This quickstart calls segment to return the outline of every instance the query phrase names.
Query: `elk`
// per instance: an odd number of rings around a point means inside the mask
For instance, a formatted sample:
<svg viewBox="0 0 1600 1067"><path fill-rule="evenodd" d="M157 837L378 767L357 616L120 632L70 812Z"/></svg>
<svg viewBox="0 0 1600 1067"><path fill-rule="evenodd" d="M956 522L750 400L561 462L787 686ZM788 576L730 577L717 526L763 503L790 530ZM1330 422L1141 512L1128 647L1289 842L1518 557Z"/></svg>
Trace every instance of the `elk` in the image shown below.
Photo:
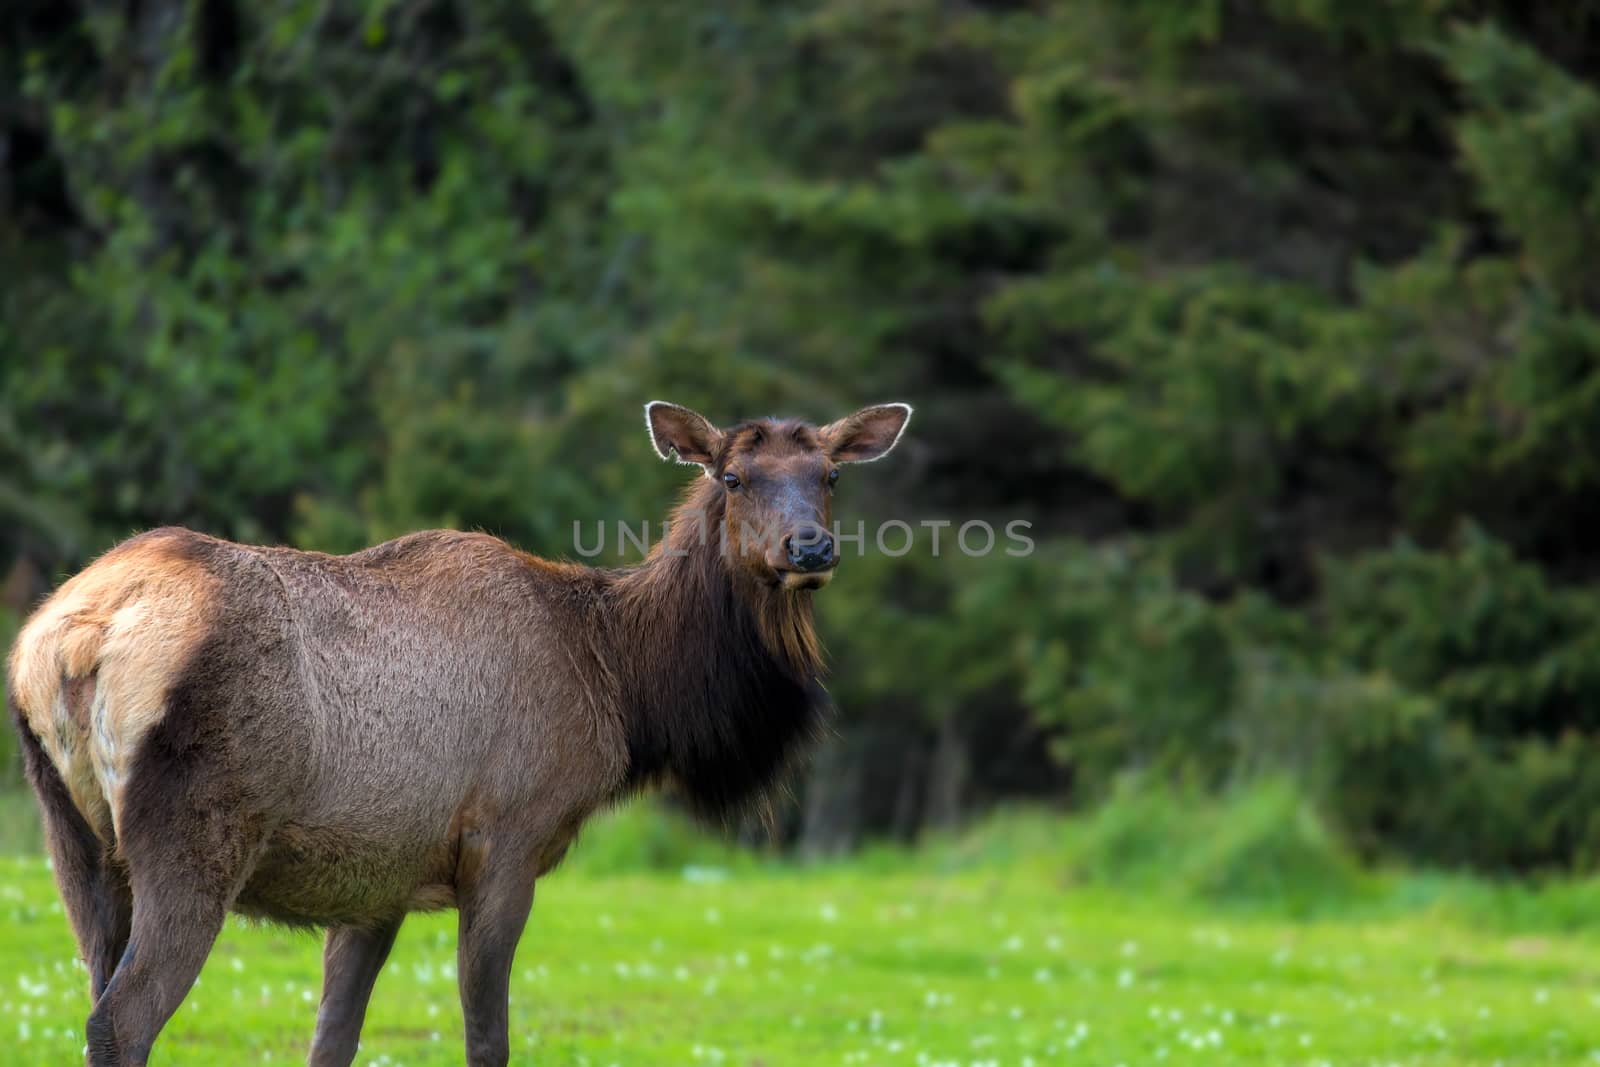
<svg viewBox="0 0 1600 1067"><path fill-rule="evenodd" d="M725 816L765 792L815 730L823 701L811 599L836 565L830 502L841 464L877 460L896 444L912 411L906 404L873 405L825 426L765 418L720 429L690 409L655 401L645 411L656 452L703 469L645 561L608 570L536 558L484 533L418 532L348 556L236 544L177 527L152 530L121 543L61 586L27 621L9 658L8 693L63 901L89 974L88 1064L145 1064L158 1033L186 996L229 912L325 931L322 993L308 1062L325 1067L352 1062L371 991L407 912L454 907L458 913L458 977L468 1062L475 1067L508 1063L508 979L538 878L555 867L591 812L651 786L672 786L703 816Z"/></svg>

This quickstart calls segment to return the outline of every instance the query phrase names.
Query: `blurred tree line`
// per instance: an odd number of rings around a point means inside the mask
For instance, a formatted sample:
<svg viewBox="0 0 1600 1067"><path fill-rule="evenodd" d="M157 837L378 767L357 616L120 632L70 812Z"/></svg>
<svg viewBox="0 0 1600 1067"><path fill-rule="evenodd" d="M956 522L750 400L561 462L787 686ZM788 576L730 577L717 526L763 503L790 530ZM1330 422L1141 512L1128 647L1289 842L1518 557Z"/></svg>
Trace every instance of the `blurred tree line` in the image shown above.
<svg viewBox="0 0 1600 1067"><path fill-rule="evenodd" d="M1128 773L1218 788L1262 774L1293 775L1368 853L1495 868L1584 865L1600 857L1600 146L1600 3L1309 0L628 2L609 0L11 0L0 20L0 562L12 621L61 575L131 530L176 521L235 538L345 551L423 525L482 526L543 554L572 555L572 520L661 517L684 472L653 460L638 415L643 400L665 396L723 419L770 411L829 418L866 401L911 399L919 414L894 461L849 472L845 517L1031 520L1039 550L1024 558L927 550L846 560L846 577L819 599L841 717L787 819L807 848L832 850L870 833L910 834L1015 794L1090 804Z"/></svg>

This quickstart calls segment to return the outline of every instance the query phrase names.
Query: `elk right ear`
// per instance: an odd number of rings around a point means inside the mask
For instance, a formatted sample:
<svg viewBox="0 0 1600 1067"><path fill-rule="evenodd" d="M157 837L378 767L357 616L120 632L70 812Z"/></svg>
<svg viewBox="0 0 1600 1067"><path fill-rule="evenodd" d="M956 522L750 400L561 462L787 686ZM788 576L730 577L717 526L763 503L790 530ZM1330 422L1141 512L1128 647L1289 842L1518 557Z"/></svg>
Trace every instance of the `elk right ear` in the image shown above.
<svg viewBox="0 0 1600 1067"><path fill-rule="evenodd" d="M670 459L675 452L679 463L705 466L711 463L723 437L720 431L704 417L688 408L661 401L652 401L645 406L647 424L654 448L662 459Z"/></svg>

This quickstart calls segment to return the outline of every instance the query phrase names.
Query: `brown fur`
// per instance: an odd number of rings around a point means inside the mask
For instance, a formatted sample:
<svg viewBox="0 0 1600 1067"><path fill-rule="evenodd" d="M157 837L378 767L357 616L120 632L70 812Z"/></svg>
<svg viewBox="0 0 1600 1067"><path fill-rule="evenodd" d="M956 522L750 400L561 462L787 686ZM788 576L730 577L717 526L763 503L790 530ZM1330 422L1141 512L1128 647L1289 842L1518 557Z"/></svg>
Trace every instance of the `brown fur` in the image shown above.
<svg viewBox="0 0 1600 1067"><path fill-rule="evenodd" d="M60 588L25 625L10 658L10 696L65 904L91 973L90 1064L139 1064L197 973L227 911L328 929L323 993L311 1063L350 1063L371 987L406 912L453 906L460 911L459 969L470 1064L506 1063L505 1003L511 960L537 877L554 866L595 808L652 783L673 784L699 812L716 817L760 795L811 733L823 700L808 586L796 586L768 547L749 544L743 525L826 520L835 429L767 420L720 432L691 412L653 405L652 418L675 433L674 450L704 454L707 473L676 512L671 534L641 566L615 572L539 560L484 534L425 531L347 557L238 545L177 528L153 531L121 544ZM886 408L878 419L876 455L893 445L909 409ZM717 480L736 469L747 483L736 493Z"/></svg>

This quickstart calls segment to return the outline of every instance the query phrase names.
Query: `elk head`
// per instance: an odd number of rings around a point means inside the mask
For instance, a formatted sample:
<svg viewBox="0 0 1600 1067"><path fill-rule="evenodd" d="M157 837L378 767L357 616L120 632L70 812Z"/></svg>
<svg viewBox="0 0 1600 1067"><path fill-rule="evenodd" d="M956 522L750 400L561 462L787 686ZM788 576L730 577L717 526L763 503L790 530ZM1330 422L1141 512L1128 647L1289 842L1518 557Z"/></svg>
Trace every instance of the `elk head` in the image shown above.
<svg viewBox="0 0 1600 1067"><path fill-rule="evenodd" d="M718 537L731 565L758 582L792 591L818 589L829 581L839 556L832 531L831 502L842 464L878 460L894 448L913 410L904 403L870 406L820 428L798 420L760 419L720 429L699 414L682 406L656 401L646 405L647 424L658 455L702 467L722 498L721 531L703 531Z"/></svg>

